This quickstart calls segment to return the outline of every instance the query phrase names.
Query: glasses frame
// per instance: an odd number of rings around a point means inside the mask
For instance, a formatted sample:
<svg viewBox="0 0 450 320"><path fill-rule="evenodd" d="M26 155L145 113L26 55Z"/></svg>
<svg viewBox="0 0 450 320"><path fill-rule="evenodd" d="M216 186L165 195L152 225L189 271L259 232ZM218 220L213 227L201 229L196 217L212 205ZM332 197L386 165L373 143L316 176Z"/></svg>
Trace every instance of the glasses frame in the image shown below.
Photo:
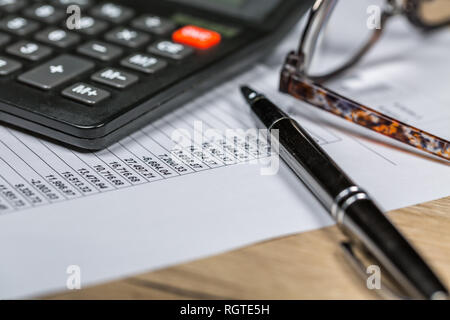
<svg viewBox="0 0 450 320"><path fill-rule="evenodd" d="M450 142L446 140L407 124L343 96L324 87L322 83L341 74L358 63L361 59L374 45L381 37L387 20L394 15L405 14L414 25L421 28L425 31L435 30L450 24L450 21L434 26L426 25L420 20L418 12L421 0L388 0L381 17L381 28L375 30L369 41L344 65L330 73L317 76L308 75L307 70L311 63L312 57L319 37L339 0L316 0L310 11L306 26L301 38L297 51L293 51L288 54L281 71L280 84L280 91L289 94L314 106L338 116L346 120L423 151L441 158L450 161Z"/></svg>

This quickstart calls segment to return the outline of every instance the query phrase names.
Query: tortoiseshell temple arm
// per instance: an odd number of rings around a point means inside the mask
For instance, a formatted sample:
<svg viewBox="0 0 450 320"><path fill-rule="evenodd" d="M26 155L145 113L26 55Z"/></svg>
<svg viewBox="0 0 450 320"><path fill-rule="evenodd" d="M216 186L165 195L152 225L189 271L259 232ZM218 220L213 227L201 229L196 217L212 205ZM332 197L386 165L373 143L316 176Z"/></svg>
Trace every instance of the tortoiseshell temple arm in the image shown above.
<svg viewBox="0 0 450 320"><path fill-rule="evenodd" d="M280 90L321 109L327 111L344 119L401 142L413 147L447 160L450 161L450 142L446 140L411 126L349 99L342 96L306 78L297 71L298 56L291 54L283 68L281 75Z"/></svg>

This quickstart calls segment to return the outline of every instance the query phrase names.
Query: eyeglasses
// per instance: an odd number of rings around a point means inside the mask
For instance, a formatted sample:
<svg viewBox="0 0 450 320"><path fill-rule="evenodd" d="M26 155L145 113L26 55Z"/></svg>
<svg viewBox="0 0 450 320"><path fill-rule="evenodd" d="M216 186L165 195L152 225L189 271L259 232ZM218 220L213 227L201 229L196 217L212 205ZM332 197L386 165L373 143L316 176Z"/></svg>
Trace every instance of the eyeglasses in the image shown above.
<svg viewBox="0 0 450 320"><path fill-rule="evenodd" d="M450 0L374 0L369 2L380 3L380 6L367 6L367 2L356 0L352 1L355 5L364 3L367 8L364 12L367 25L363 28L370 33L367 37L355 37L351 35L350 45L345 46L347 50L340 50L330 59L331 63L321 63L318 53L318 49L320 41L324 42L325 28L329 23L330 19L337 9L335 5L342 4L337 0L316 0L310 11L306 26L297 51L289 53L281 72L280 91L289 94L314 106L376 132L411 146L444 159L450 160L450 142L444 139L409 125L345 97L324 87L322 83L341 74L358 63L380 38L388 20L395 15L403 14L415 26L426 32L442 28L450 25ZM314 70L314 60L318 60L322 70ZM373 14L373 21L368 20L367 15L371 10ZM343 0L347 5L350 0ZM349 17L349 23L354 17ZM321 46L326 50L326 44Z"/></svg>

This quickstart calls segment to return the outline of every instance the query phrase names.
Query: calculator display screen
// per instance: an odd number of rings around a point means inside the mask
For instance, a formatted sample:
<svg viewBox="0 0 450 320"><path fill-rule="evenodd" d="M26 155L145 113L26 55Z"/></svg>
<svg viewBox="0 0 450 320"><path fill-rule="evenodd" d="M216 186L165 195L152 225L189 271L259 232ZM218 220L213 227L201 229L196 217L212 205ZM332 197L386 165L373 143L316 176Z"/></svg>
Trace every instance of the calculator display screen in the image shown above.
<svg viewBox="0 0 450 320"><path fill-rule="evenodd" d="M230 15L235 17L253 21L262 19L282 1L280 0L175 0L175 1L187 4Z"/></svg>

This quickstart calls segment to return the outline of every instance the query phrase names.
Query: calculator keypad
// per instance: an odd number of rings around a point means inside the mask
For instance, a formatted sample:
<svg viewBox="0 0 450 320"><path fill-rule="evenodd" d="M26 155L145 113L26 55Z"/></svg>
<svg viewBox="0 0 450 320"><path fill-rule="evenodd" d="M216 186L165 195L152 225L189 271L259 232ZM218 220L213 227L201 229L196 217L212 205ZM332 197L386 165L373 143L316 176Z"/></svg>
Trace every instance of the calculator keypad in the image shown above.
<svg viewBox="0 0 450 320"><path fill-rule="evenodd" d="M171 41L166 40L162 40L155 43L148 48L148 52L161 56L175 60L182 60L195 52L192 48L179 43L175 43Z"/></svg>
<svg viewBox="0 0 450 320"><path fill-rule="evenodd" d="M1 33L0 34L0 47L10 42L11 37L5 34Z"/></svg>
<svg viewBox="0 0 450 320"><path fill-rule="evenodd" d="M93 81L107 85L114 88L120 89L124 89L132 85L137 82L139 78L134 75L117 69L111 68L106 68L96 73L91 77Z"/></svg>
<svg viewBox="0 0 450 320"><path fill-rule="evenodd" d="M52 53L52 49L46 46L33 42L25 41L21 41L17 43L10 46L6 49L6 52L17 57L33 61L38 61L44 59Z"/></svg>
<svg viewBox="0 0 450 320"><path fill-rule="evenodd" d="M179 43L171 34L182 27L168 18L150 13L136 15L137 10L112 2L102 2L95 0L0 0L0 81L11 74L17 82L28 87L41 90L40 95L48 93L86 105L96 106L113 98L120 99L119 92L125 92L146 82L149 89L163 86L165 81L175 81L174 75L188 58L195 54L196 49L188 43ZM65 25L66 10L69 5L81 6L82 14L77 28L69 27ZM147 90L142 87L138 94L146 94ZM189 61L184 65L189 67Z"/></svg>
<svg viewBox="0 0 450 320"><path fill-rule="evenodd" d="M79 47L77 51L82 54L99 60L106 61L110 61L122 55L123 51L121 48L101 41L91 41Z"/></svg>
<svg viewBox="0 0 450 320"><path fill-rule="evenodd" d="M22 68L22 64L18 62L8 58L1 56L0 57L0 76L5 76L10 74Z"/></svg>
<svg viewBox="0 0 450 320"><path fill-rule="evenodd" d="M144 15L136 19L132 22L132 26L143 31L149 32L158 35L162 36L167 35L173 31L177 27L172 21L157 16L151 15Z"/></svg>
<svg viewBox="0 0 450 320"><path fill-rule="evenodd" d="M35 39L41 42L55 46L61 48L67 48L74 45L80 41L80 36L72 32L70 32L60 28L48 28L36 34Z"/></svg>
<svg viewBox="0 0 450 320"><path fill-rule="evenodd" d="M145 44L150 41L150 36L142 32L134 30L129 28L123 27L119 27L106 34L105 39L111 42L131 48L137 48Z"/></svg>
<svg viewBox="0 0 450 320"><path fill-rule="evenodd" d="M50 90L73 79L74 78L94 68L94 63L71 55L62 55L21 75L18 79L20 81L44 90Z"/></svg>
<svg viewBox="0 0 450 320"><path fill-rule="evenodd" d="M91 7L93 4L93 0L53 0L50 2L56 6L63 8L66 8L71 5L75 5L79 6L82 10Z"/></svg>
<svg viewBox="0 0 450 320"><path fill-rule="evenodd" d="M221 42L221 35L217 32L194 26L190 25L182 28L173 33L172 37L174 41L190 46L200 49L205 50L217 45Z"/></svg>
<svg viewBox="0 0 450 320"><path fill-rule="evenodd" d="M55 23L62 20L65 16L65 12L57 7L47 4L36 4L24 12L27 17L46 23L51 24Z"/></svg>
<svg viewBox="0 0 450 320"><path fill-rule="evenodd" d="M65 89L62 93L62 95L69 98L82 103L92 106L110 97L110 93L107 91L85 83L77 83Z"/></svg>
<svg viewBox="0 0 450 320"><path fill-rule="evenodd" d="M13 13L18 11L23 8L26 4L26 1L24 0L0 0L0 10L5 11L3 12Z"/></svg>
<svg viewBox="0 0 450 320"><path fill-rule="evenodd" d="M142 72L142 73L153 74L167 67L167 62L157 57L144 54L134 54L122 60L121 63L122 66Z"/></svg>
<svg viewBox="0 0 450 320"><path fill-rule="evenodd" d="M8 16L0 21L0 29L14 34L18 36L25 36L35 31L40 27L38 23L26 18L18 16Z"/></svg>
<svg viewBox="0 0 450 320"><path fill-rule="evenodd" d="M112 3L105 3L96 7L91 10L91 14L96 17L110 22L119 24L124 22L130 19L134 14L134 10Z"/></svg>
<svg viewBox="0 0 450 320"><path fill-rule="evenodd" d="M90 36L95 36L106 30L108 28L108 24L106 22L102 21L99 20L90 16L83 16L80 18L79 29L73 31L76 31L84 34Z"/></svg>

